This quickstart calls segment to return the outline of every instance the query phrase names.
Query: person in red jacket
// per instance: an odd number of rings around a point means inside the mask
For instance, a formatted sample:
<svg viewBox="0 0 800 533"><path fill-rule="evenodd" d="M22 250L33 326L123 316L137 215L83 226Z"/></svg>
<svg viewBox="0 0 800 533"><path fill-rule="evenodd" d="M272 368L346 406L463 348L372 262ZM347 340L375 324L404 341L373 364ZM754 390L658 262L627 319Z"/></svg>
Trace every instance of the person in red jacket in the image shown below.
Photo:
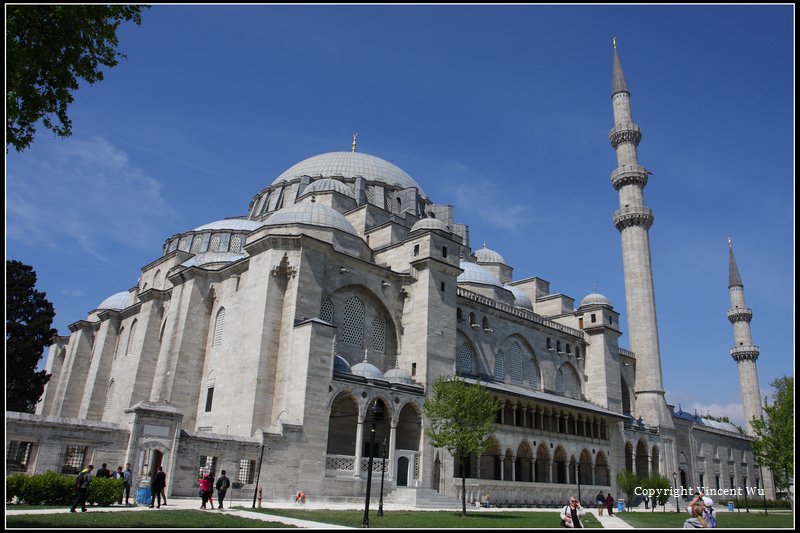
<svg viewBox="0 0 800 533"><path fill-rule="evenodd" d="M209 499L209 495L212 490L212 486L208 474L204 474L198 482L200 486L200 494L202 501L201 509L207 509L206 505Z"/></svg>

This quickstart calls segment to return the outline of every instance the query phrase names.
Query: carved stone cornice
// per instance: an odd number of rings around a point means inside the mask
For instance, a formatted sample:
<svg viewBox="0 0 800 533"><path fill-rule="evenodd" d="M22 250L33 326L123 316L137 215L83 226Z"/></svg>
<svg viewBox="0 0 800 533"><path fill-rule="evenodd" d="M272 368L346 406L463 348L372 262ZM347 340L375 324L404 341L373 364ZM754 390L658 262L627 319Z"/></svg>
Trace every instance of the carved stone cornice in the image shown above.
<svg viewBox="0 0 800 533"><path fill-rule="evenodd" d="M737 362L749 360L755 361L758 357L760 352L758 346L738 346L730 349L732 358Z"/></svg>
<svg viewBox="0 0 800 533"><path fill-rule="evenodd" d="M628 227L635 226L643 226L647 229L651 228L654 218L653 211L646 207L638 206L627 207L617 210L614 214L613 220L617 229L621 231Z"/></svg>
<svg viewBox="0 0 800 533"><path fill-rule="evenodd" d="M611 181L614 188L618 191L622 187L626 185L637 185L642 187L642 188L646 186L650 172L644 167L637 165L618 167L611 174Z"/></svg>
<svg viewBox="0 0 800 533"><path fill-rule="evenodd" d="M752 318L752 310L749 308L735 308L727 311L727 316L730 322L732 323L741 321L750 322Z"/></svg>
<svg viewBox="0 0 800 533"><path fill-rule="evenodd" d="M609 131L609 139L614 149L616 149L622 142L631 142L637 147L641 139L642 134L639 126L631 123L617 125Z"/></svg>

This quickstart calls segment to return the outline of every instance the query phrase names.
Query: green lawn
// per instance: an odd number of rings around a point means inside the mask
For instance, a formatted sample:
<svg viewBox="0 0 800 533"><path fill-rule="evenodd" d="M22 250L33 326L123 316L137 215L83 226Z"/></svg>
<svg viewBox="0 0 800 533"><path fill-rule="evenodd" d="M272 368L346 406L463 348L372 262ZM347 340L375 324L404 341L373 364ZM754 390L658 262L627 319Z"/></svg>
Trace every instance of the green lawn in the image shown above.
<svg viewBox="0 0 800 533"><path fill-rule="evenodd" d="M717 528L792 528L794 520L793 514L785 512L771 512L765 516L763 512L750 511L752 513L738 512L717 512ZM616 516L638 529L661 528L681 528L685 520L689 517L688 513L664 512L657 511L652 513L644 512L617 513Z"/></svg>
<svg viewBox="0 0 800 533"><path fill-rule="evenodd" d="M376 509L371 509L369 514L370 528L421 528L425 529L452 528L560 528L560 520L558 512L526 512L518 511L496 512L485 512L469 510L466 517L462 517L459 511L384 511L384 517L378 517ZM258 512L326 523L354 527L361 527L363 516L363 510L310 510L280 509L262 509ZM583 517L585 527L602 527L596 518L590 514Z"/></svg>
<svg viewBox="0 0 800 533"><path fill-rule="evenodd" d="M271 527L276 528L293 527L282 523L247 519L209 511L179 510L166 511L108 512L90 511L86 513L66 513L39 515L6 515L6 528L12 528L266 528Z"/></svg>

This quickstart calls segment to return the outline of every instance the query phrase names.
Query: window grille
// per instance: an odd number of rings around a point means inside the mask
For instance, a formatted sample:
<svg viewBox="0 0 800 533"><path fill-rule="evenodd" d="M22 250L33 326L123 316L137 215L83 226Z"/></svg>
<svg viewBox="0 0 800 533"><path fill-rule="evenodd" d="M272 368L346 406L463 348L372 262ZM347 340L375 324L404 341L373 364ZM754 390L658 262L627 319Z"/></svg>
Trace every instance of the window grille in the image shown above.
<svg viewBox="0 0 800 533"><path fill-rule="evenodd" d="M536 359L532 357L529 364L529 384L531 388L538 389L539 387L539 372L538 365Z"/></svg>
<svg viewBox="0 0 800 533"><path fill-rule="evenodd" d="M135 318L130 328L130 332L129 332L127 345L125 354L126 358L132 352L134 339L135 338L136 328L139 321Z"/></svg>
<svg viewBox="0 0 800 533"><path fill-rule="evenodd" d="M461 346L459 350L458 367L458 371L462 372L473 373L473 351L471 346L469 342L465 341Z"/></svg>
<svg viewBox="0 0 800 533"><path fill-rule="evenodd" d="M207 456L199 456L199 478L202 478L203 475L211 473L213 471L216 476L217 457Z"/></svg>
<svg viewBox="0 0 800 533"><path fill-rule="evenodd" d="M249 484L253 483L254 479L255 465L255 460L241 459L239 462L239 467L238 482L245 484Z"/></svg>
<svg viewBox="0 0 800 533"><path fill-rule="evenodd" d="M352 297L345 303L344 321L342 329L341 342L348 345L359 347L363 347L364 309L363 302L357 297Z"/></svg>
<svg viewBox="0 0 800 533"><path fill-rule="evenodd" d="M494 375L497 380L503 381L505 376L505 356L502 350L499 350L495 356Z"/></svg>
<svg viewBox="0 0 800 533"><path fill-rule="evenodd" d="M200 235L198 235L194 237L194 238L191 249L191 252L194 253L200 252L202 243L202 239Z"/></svg>
<svg viewBox="0 0 800 533"><path fill-rule="evenodd" d="M322 302L319 314L319 318L324 321L332 325L334 321L334 306L332 301L328 297Z"/></svg>
<svg viewBox="0 0 800 533"><path fill-rule="evenodd" d="M212 407L213 401L214 391L214 387L212 386L213 387L208 387L207 391L207 395L205 405L205 412L210 412Z"/></svg>
<svg viewBox="0 0 800 533"><path fill-rule="evenodd" d="M555 380L555 387L556 393L563 395L564 391L563 374L562 369L558 369Z"/></svg>
<svg viewBox="0 0 800 533"><path fill-rule="evenodd" d="M219 252L220 248L221 239L219 235L214 235L211 240L210 243L210 251L213 252Z"/></svg>
<svg viewBox="0 0 800 533"><path fill-rule="evenodd" d="M380 315L375 318L373 325L373 351L377 353L385 353L385 342L386 322L384 318Z"/></svg>
<svg viewBox="0 0 800 533"><path fill-rule="evenodd" d="M237 235L231 238L229 250L234 253L240 253L241 251L242 239L240 238L242 237Z"/></svg>
<svg viewBox="0 0 800 533"><path fill-rule="evenodd" d="M79 473L83 466L87 448L84 446L71 445L66 447L64 463L62 467L62 473L71 474L75 474Z"/></svg>
<svg viewBox="0 0 800 533"><path fill-rule="evenodd" d="M523 352L518 342L514 342L510 348L509 359L510 357L509 366L509 373L512 381L519 383L522 382L524 374Z"/></svg>
<svg viewBox="0 0 800 533"><path fill-rule="evenodd" d="M178 248L183 251L188 251L189 247L189 239L188 237L184 237L180 240Z"/></svg>
<svg viewBox="0 0 800 533"><path fill-rule="evenodd" d="M153 287L159 290L162 286L161 273L160 269L156 271L156 272L153 279Z"/></svg>
<svg viewBox="0 0 800 533"><path fill-rule="evenodd" d="M217 314L214 330L213 337L212 346L217 346L221 345L223 336L224 325L226 312L225 308L220 308Z"/></svg>
<svg viewBox="0 0 800 533"><path fill-rule="evenodd" d="M33 443L31 442L10 441L8 446L6 462L6 470L23 472L27 471L28 463L30 459Z"/></svg>

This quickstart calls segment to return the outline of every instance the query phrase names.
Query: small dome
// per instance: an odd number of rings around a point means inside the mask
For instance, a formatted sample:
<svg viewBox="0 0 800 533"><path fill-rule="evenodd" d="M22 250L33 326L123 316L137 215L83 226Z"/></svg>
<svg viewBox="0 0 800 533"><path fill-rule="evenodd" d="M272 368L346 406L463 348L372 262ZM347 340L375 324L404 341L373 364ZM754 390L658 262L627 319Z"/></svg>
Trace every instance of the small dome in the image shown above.
<svg viewBox="0 0 800 533"><path fill-rule="evenodd" d="M336 354L334 362L334 372L345 373L351 373L351 368L348 362L344 358Z"/></svg>
<svg viewBox="0 0 800 533"><path fill-rule="evenodd" d="M531 300L526 293L522 290L514 286L508 285L503 286L514 295L515 300L514 307L525 309L533 311L533 304Z"/></svg>
<svg viewBox="0 0 800 533"><path fill-rule="evenodd" d="M602 305L612 307L612 306L608 298L603 295L596 292L594 292L584 297L580 304L578 308L590 305Z"/></svg>
<svg viewBox="0 0 800 533"><path fill-rule="evenodd" d="M340 181L328 178L324 178L313 182L303 191L303 195L312 192L316 192L335 191L352 198L352 193L348 187Z"/></svg>
<svg viewBox="0 0 800 533"><path fill-rule="evenodd" d="M496 286L497 287L503 288L502 282L486 269L476 264L462 260L459 267L465 271L457 277L457 283L472 283Z"/></svg>
<svg viewBox="0 0 800 533"><path fill-rule="evenodd" d="M338 229L345 232L353 235L357 235L356 231L343 215L331 208L316 202L308 201L288 206L273 213L264 225L273 226L289 224L305 224Z"/></svg>
<svg viewBox="0 0 800 533"><path fill-rule="evenodd" d="M403 384L414 385L415 383L412 377L408 371L404 369L398 368L394 368L384 373L384 379L391 383L401 383Z"/></svg>
<svg viewBox="0 0 800 533"><path fill-rule="evenodd" d="M352 367L351 372L353 375L365 377L367 379L373 379L384 380L383 373L376 367L365 360L353 366Z"/></svg>
<svg viewBox="0 0 800 533"><path fill-rule="evenodd" d="M507 266L505 259L497 252L487 248L484 242L484 248L476 250L473 254L476 258L478 263L499 263Z"/></svg>
<svg viewBox="0 0 800 533"><path fill-rule="evenodd" d="M450 233L450 229L442 221L432 217L426 217L428 218L423 218L416 222L411 228L410 233L417 231L428 230L439 230L444 231Z"/></svg>
<svg viewBox="0 0 800 533"><path fill-rule="evenodd" d="M238 232L246 232L248 233L260 227L263 223L241 218L233 218L229 219L225 219L213 222L197 227L193 231L197 232L207 230L228 230Z"/></svg>
<svg viewBox="0 0 800 533"><path fill-rule="evenodd" d="M123 291L110 296L107 298L97 306L96 310L106 309L121 310L126 308L129 296L129 291Z"/></svg>
<svg viewBox="0 0 800 533"><path fill-rule="evenodd" d="M402 189L416 188L421 196L427 197L415 180L400 168L393 164L380 158L360 152L330 152L308 158L292 166L274 180L273 185L277 185L283 181L289 182L304 175L328 177L335 176L350 179L357 177L361 177L370 182L386 183Z"/></svg>

